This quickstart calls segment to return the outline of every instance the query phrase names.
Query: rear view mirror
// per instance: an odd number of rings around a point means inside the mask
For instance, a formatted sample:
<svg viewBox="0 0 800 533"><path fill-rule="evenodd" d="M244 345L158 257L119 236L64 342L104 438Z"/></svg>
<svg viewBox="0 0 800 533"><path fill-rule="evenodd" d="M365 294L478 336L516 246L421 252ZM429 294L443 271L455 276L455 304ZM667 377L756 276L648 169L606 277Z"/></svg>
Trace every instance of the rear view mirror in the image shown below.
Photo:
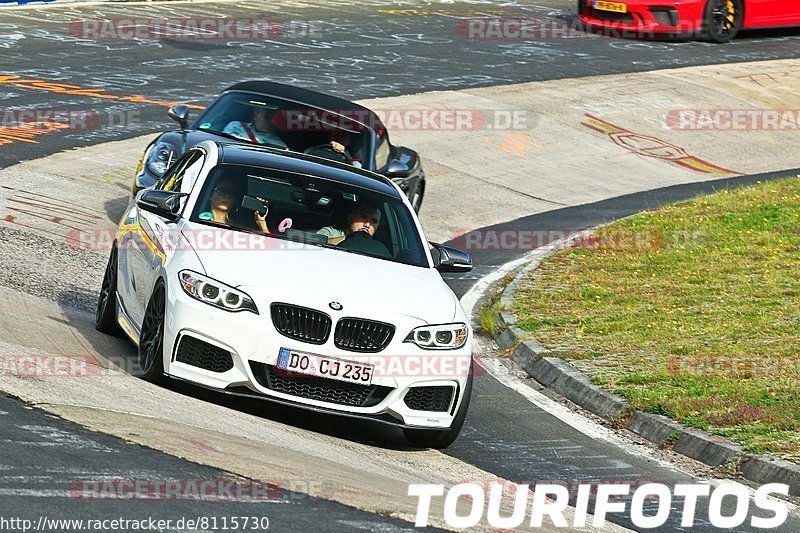
<svg viewBox="0 0 800 533"><path fill-rule="evenodd" d="M152 189L148 189L143 192L137 201L137 206L141 209L155 214L171 221L175 221L179 218L180 204L180 199L189 195L185 193Z"/></svg>
<svg viewBox="0 0 800 533"><path fill-rule="evenodd" d="M403 178L409 176L411 171L407 164L397 159L393 159L389 161L389 162L385 171L385 175L390 178Z"/></svg>
<svg viewBox="0 0 800 533"><path fill-rule="evenodd" d="M181 129L186 129L188 125L188 120L189 108L184 105L179 105L170 108L167 113L170 118L175 121L180 125Z"/></svg>

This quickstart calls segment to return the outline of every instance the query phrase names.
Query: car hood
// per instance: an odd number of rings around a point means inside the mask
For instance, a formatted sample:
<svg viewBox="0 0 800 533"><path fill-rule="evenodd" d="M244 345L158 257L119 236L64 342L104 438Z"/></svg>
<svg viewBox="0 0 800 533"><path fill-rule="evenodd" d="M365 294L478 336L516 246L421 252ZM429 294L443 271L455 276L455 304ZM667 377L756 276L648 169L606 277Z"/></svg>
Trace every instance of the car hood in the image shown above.
<svg viewBox="0 0 800 533"><path fill-rule="evenodd" d="M400 314L429 323L444 323L452 321L456 317L458 300L435 269L411 266L340 250L248 234L243 234L251 244L247 250L195 250L208 276L245 291L253 297L258 305L277 301L326 310L332 301L342 305L343 313L356 312L360 314L374 312L376 317L387 314Z"/></svg>

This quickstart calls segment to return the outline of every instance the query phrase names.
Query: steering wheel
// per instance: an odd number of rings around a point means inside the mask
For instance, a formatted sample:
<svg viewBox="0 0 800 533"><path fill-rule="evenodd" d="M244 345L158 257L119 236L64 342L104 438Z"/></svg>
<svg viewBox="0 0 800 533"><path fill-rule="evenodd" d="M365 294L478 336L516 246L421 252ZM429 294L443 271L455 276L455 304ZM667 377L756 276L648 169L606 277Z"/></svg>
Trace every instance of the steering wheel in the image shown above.
<svg viewBox="0 0 800 533"><path fill-rule="evenodd" d="M308 148L303 152L306 154L313 155L352 165L354 159L345 151L344 153L335 151L329 143L316 145Z"/></svg>
<svg viewBox="0 0 800 533"><path fill-rule="evenodd" d="M342 248L375 256L387 258L391 258L391 254L384 244L374 239L370 234L365 231L356 231L349 234L338 246Z"/></svg>

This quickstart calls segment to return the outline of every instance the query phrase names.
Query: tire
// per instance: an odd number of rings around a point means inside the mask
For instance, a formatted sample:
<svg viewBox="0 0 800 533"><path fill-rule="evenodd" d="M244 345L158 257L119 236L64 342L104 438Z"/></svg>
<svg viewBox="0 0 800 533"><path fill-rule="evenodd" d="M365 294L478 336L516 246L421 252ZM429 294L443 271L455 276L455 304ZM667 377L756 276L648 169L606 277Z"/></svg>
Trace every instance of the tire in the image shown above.
<svg viewBox="0 0 800 533"><path fill-rule="evenodd" d="M463 426L468 410L471 397L473 382L473 372L471 366L462 401L457 413L450 428L446 430L403 429L404 436L412 445L425 448L444 449L451 445L457 438Z"/></svg>
<svg viewBox="0 0 800 533"><path fill-rule="evenodd" d="M744 15L744 7L743 0L709 0L705 12L704 23L705 31L711 41L718 43L725 43L734 38L743 25Z"/></svg>
<svg viewBox="0 0 800 533"><path fill-rule="evenodd" d="M163 363L163 345L166 297L166 291L163 281L159 280L151 296L146 309L142 325L138 349L137 368L134 374L147 381L159 384L166 382Z"/></svg>
<svg viewBox="0 0 800 533"><path fill-rule="evenodd" d="M101 287L96 308L95 327L97 330L110 335L118 336L122 336L123 333L117 321L117 303L116 299L117 291L117 281L118 255L116 245L114 245L110 254L107 266Z"/></svg>

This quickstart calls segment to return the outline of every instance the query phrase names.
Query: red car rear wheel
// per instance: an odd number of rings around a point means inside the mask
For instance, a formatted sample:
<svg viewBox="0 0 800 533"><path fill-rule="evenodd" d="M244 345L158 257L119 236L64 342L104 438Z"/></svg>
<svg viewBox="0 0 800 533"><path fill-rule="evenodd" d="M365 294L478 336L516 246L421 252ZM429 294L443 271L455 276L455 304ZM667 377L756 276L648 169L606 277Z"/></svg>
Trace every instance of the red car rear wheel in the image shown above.
<svg viewBox="0 0 800 533"><path fill-rule="evenodd" d="M730 41L738 32L741 29L744 18L744 7L743 0L709 0L705 12L705 17L704 21L706 32L710 39L718 43L724 43Z"/></svg>

